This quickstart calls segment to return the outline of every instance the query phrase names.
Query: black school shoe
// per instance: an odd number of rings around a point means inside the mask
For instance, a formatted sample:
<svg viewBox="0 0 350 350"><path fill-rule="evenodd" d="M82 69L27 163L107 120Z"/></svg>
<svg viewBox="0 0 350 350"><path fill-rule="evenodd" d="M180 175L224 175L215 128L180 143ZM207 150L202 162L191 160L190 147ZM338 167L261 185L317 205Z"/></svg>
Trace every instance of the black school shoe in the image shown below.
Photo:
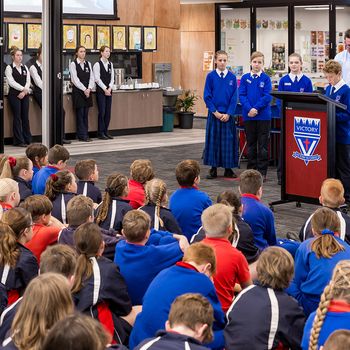
<svg viewBox="0 0 350 350"><path fill-rule="evenodd" d="M238 177L236 173L231 169L229 168L225 168L224 175L224 177L229 178L236 178Z"/></svg>
<svg viewBox="0 0 350 350"><path fill-rule="evenodd" d="M104 135L109 139L113 139L115 138L111 135L107 133Z"/></svg>
<svg viewBox="0 0 350 350"><path fill-rule="evenodd" d="M71 144L71 141L66 139L62 139L62 143L65 144Z"/></svg>
<svg viewBox="0 0 350 350"><path fill-rule="evenodd" d="M206 177L206 179L213 179L217 178L217 168L213 167L209 170L209 174Z"/></svg>
<svg viewBox="0 0 350 350"><path fill-rule="evenodd" d="M98 139L105 140L109 139L108 138L107 136L103 135L102 135L98 137Z"/></svg>
<svg viewBox="0 0 350 350"><path fill-rule="evenodd" d="M79 138L78 140L82 142L91 142L94 141L90 138Z"/></svg>

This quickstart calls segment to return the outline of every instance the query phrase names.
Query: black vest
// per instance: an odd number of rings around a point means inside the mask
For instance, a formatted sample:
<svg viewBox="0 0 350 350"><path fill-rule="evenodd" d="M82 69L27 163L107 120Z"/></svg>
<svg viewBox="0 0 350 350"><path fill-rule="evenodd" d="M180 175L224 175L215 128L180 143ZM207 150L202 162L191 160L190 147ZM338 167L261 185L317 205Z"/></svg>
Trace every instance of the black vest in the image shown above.
<svg viewBox="0 0 350 350"><path fill-rule="evenodd" d="M78 88L73 84L72 94L73 104L74 108L91 107L92 105L92 94L90 94L89 98L87 98L82 90ZM80 64L78 63L76 59L74 61L76 67L77 75L80 81L85 87L87 89L89 86L90 75L91 73L90 67L87 61L84 62L84 69L82 69Z"/></svg>
<svg viewBox="0 0 350 350"><path fill-rule="evenodd" d="M39 76L42 80L42 70L37 63L36 61L33 65L34 65L37 70ZM36 91L41 92L41 90L35 83L33 78L31 78L32 83L34 90L38 90Z"/></svg>
<svg viewBox="0 0 350 350"><path fill-rule="evenodd" d="M12 75L15 81L19 84L24 87L26 85L27 79L27 75L28 73L24 65L21 65L21 69L22 73L20 74L17 69L17 68L12 66L12 63L10 66L12 70ZM21 92L11 87L9 87L9 95L16 95L16 96Z"/></svg>
<svg viewBox="0 0 350 350"><path fill-rule="evenodd" d="M105 67L102 61L100 60L99 59L100 71L100 78L104 84L107 88L108 89L111 81L111 77L112 71L111 73L112 67L112 66L110 62L108 64L108 71L106 71ZM97 84L96 83L96 88L98 92L103 92L103 91L99 85Z"/></svg>
<svg viewBox="0 0 350 350"><path fill-rule="evenodd" d="M77 75L80 81L86 88L86 90L89 86L90 74L91 74L90 67L87 61L84 62L84 70L82 69L80 64L77 61L77 59L75 59L74 62L76 66Z"/></svg>

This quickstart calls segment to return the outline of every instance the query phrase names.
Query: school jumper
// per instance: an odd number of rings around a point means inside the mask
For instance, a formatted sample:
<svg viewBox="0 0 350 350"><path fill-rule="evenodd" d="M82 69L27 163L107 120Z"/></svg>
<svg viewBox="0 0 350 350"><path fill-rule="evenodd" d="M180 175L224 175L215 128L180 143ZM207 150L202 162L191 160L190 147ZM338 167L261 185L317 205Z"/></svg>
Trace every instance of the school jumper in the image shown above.
<svg viewBox="0 0 350 350"><path fill-rule="evenodd" d="M201 191L197 188L193 186L194 187L183 187L178 189L171 195L169 203L169 207L171 211L175 217L183 233L188 239L190 241L192 237L198 230L202 226L201 221L201 216L203 211L207 208L213 204L210 198L206 193Z"/></svg>
<svg viewBox="0 0 350 350"><path fill-rule="evenodd" d="M180 262L175 265L159 273L149 287L144 297L142 310L137 317L130 338L130 349L132 349L142 341L155 335L157 331L163 329L169 313L171 305L176 298L181 295L187 293L199 293L206 297L213 307L214 313L214 322L213 326L214 338L213 342L206 346L215 349L220 349L224 347L223 329L226 321L213 284L209 278L191 265L183 262Z"/></svg>
<svg viewBox="0 0 350 350"><path fill-rule="evenodd" d="M44 167L43 167L33 176L32 185L33 194L39 194L43 195L45 192L46 181L51 174L53 174L57 173L60 169L52 165L48 165Z"/></svg>
<svg viewBox="0 0 350 350"><path fill-rule="evenodd" d="M33 178L35 174L36 175L41 168L40 166L40 168L34 165L33 166Z"/></svg>
<svg viewBox="0 0 350 350"><path fill-rule="evenodd" d="M131 326L125 321L121 319L121 316L126 316L131 312L132 308L131 302L127 290L125 282L119 271L118 267L109 260L103 257L94 258L90 258L93 269L93 274L89 278L84 280L82 289L78 292L73 294L73 299L78 310L87 314L100 321L108 332L113 335L114 340L121 345L126 341L131 330Z"/></svg>
<svg viewBox="0 0 350 350"><path fill-rule="evenodd" d="M343 212L338 208L332 208L326 207L334 211L337 215L340 221L340 228L339 237L347 243L350 244L350 218L347 214ZM314 236L312 232L311 221L312 218L314 214L311 214L309 218L306 221L300 230L299 235L300 241L305 241L306 239L313 238Z"/></svg>
<svg viewBox="0 0 350 350"><path fill-rule="evenodd" d="M93 106L92 97L92 91L88 97L83 93L87 88L92 89L94 86L94 81L91 63L87 61L82 61L77 58L71 63L70 68L70 73L73 87L72 91L72 95L73 105L76 111L76 130L77 138L82 141L89 141L88 128L88 118L89 108Z"/></svg>
<svg viewBox="0 0 350 350"><path fill-rule="evenodd" d="M186 350L207 350L208 348L204 346L197 340L187 335L181 334L177 332L168 331L160 331L156 333L155 338L150 338L145 340L138 345L135 349L136 350L177 350L181 349Z"/></svg>
<svg viewBox="0 0 350 350"><path fill-rule="evenodd" d="M67 192L63 192L58 194L57 194L54 200L52 200L53 208L51 214L54 217L64 224L67 224L67 205L70 200L71 199L76 195L75 193Z"/></svg>
<svg viewBox="0 0 350 350"><path fill-rule="evenodd" d="M295 298L303 308L306 316L316 310L318 306L322 292L331 279L334 268L339 261L350 259L350 246L338 237L334 237L340 245L346 249L337 253L330 258L329 259L324 257L318 258L315 253L311 250L311 245L315 238L312 238L302 242L297 250L295 257L295 273L291 284L287 290L287 293Z"/></svg>
<svg viewBox="0 0 350 350"><path fill-rule="evenodd" d="M151 220L151 228L158 230L166 231L177 234L182 234L182 231L170 209L161 206L160 208L159 215L162 221L163 221L163 225L162 226L159 220L159 219L156 215L156 206L153 204L148 204L146 205L139 208L139 209L145 212L150 216Z"/></svg>
<svg viewBox="0 0 350 350"><path fill-rule="evenodd" d="M130 243L124 240L116 244L116 249L114 261L119 267L122 274L125 280L131 300L133 305L141 305L146 291L152 281L157 275L161 271L171 266L183 258L183 253L179 246L178 241L168 244L162 244L160 241L159 244L143 245Z"/></svg>
<svg viewBox="0 0 350 350"><path fill-rule="evenodd" d="M0 282L0 315L1 315L7 306L8 302L8 300L6 286Z"/></svg>
<svg viewBox="0 0 350 350"><path fill-rule="evenodd" d="M8 265L0 266L0 274L1 278L0 282L6 286L7 293L8 299L8 305L10 305L16 301L20 296L22 296L26 288L30 281L38 275L38 271L39 269L37 260L30 250L25 247L19 243L16 244L20 252L19 256L16 263L15 268Z"/></svg>
<svg viewBox="0 0 350 350"><path fill-rule="evenodd" d="M16 176L13 178L18 184L20 196L20 200L22 203L25 199L33 194L32 191L32 186L30 181L26 181L22 178L18 176Z"/></svg>
<svg viewBox="0 0 350 350"><path fill-rule="evenodd" d="M327 311L326 316L322 325L318 341L318 347L323 346L327 339L334 331L342 329L343 330L350 330L350 305L344 301L340 300L331 300L330 304ZM301 345L303 350L308 350L310 336L314 319L316 315L316 312L312 312L309 316L305 325L304 332Z"/></svg>
<svg viewBox="0 0 350 350"><path fill-rule="evenodd" d="M42 78L42 65L37 59L34 64L30 67L31 79L33 90L33 96L35 100L38 104L41 110L42 108L42 89L43 85Z"/></svg>
<svg viewBox="0 0 350 350"><path fill-rule="evenodd" d="M294 350L299 349L305 322L305 317L301 308L296 301L281 290L275 290L269 287L257 284L250 286L243 290L236 298L232 304L227 314L228 322L224 332L225 338L225 350L240 350L253 349L255 350L290 349Z"/></svg>
<svg viewBox="0 0 350 350"><path fill-rule="evenodd" d="M30 74L28 68L22 64L18 69L14 63L6 67L5 73L9 86L8 101L13 114L13 145L15 146L19 145L22 146L30 144L32 136L30 131L29 118L29 94L26 94L21 100L17 96L25 89L29 90L30 86Z"/></svg>
<svg viewBox="0 0 350 350"><path fill-rule="evenodd" d="M98 137L105 138L109 138L108 129L111 117L112 96L106 96L104 90L112 87L114 83L114 75L113 64L109 61L104 62L102 58L94 64L93 68L94 76L96 83L96 96L98 107Z"/></svg>
<svg viewBox="0 0 350 350"><path fill-rule="evenodd" d="M130 179L129 178L128 184L129 188L129 192L127 196L124 199L129 201L130 206L134 209L137 209L145 204L145 194L144 185L134 180Z"/></svg>
<svg viewBox="0 0 350 350"><path fill-rule="evenodd" d="M275 228L273 212L254 195L250 194L242 194L241 199L243 207L243 212L242 216L244 220L251 228L253 232L254 236L255 244L258 248L262 250L269 246L277 245Z"/></svg>
<svg viewBox="0 0 350 350"><path fill-rule="evenodd" d="M350 202L350 88L343 79L334 86L328 85L326 89L325 95L336 101L348 106L346 110L336 108L336 177L342 182L345 191L344 195L346 202Z"/></svg>
<svg viewBox="0 0 350 350"><path fill-rule="evenodd" d="M20 297L13 303L6 308L5 309L1 314L0 319L0 344L8 337L10 333L9 333L14 319L18 309L21 304L23 297Z"/></svg>
<svg viewBox="0 0 350 350"><path fill-rule="evenodd" d="M97 186L96 187L94 182L92 181L79 180L77 183L77 195L81 194L92 199L94 203L100 204L102 201L102 195L100 190Z"/></svg>
<svg viewBox="0 0 350 350"><path fill-rule="evenodd" d="M271 124L271 109L270 104L272 99L270 92L272 89L271 81L268 75L263 72L257 73L259 74L247 73L242 76L239 89L239 99L242 105L242 113L245 129L248 152L248 160L247 169L256 169L264 176L266 175L268 166L268 149ZM253 108L257 109L258 113L255 117L249 117L247 113Z"/></svg>
<svg viewBox="0 0 350 350"><path fill-rule="evenodd" d="M208 109L208 117L206 127L205 149L204 156L204 164L215 168L222 167L227 169L237 167L238 161L238 146L236 138L236 129L234 115L237 103L237 87L236 76L231 72L226 69L223 72L217 69L208 74L206 80L204 90L204 100ZM224 122L215 117L213 113L217 111L230 116L228 121Z"/></svg>

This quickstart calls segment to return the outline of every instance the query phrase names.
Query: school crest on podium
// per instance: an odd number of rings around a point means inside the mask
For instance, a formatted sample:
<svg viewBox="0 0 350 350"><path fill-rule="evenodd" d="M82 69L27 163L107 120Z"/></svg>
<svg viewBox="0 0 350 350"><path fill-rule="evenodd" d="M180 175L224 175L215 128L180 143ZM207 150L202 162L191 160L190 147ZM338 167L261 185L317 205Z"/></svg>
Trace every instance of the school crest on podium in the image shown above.
<svg viewBox="0 0 350 350"><path fill-rule="evenodd" d="M308 118L304 117L300 117L294 116L294 131L293 135L300 152L297 151L293 152L292 156L299 159L304 160L306 167L310 161L321 161L321 156L318 154L314 154L321 137L321 123L320 119Z"/></svg>

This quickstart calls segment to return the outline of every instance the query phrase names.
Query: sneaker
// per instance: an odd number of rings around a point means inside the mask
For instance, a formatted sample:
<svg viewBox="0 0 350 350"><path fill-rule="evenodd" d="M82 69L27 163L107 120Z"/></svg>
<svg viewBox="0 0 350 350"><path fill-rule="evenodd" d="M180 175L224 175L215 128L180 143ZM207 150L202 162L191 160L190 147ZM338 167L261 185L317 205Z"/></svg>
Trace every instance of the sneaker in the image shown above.
<svg viewBox="0 0 350 350"><path fill-rule="evenodd" d="M209 170L209 174L205 177L208 179L212 179L217 178L217 168L213 167Z"/></svg>
<svg viewBox="0 0 350 350"><path fill-rule="evenodd" d="M236 173L231 169L230 168L226 168L224 172L224 177L229 178L236 178L238 177Z"/></svg>

